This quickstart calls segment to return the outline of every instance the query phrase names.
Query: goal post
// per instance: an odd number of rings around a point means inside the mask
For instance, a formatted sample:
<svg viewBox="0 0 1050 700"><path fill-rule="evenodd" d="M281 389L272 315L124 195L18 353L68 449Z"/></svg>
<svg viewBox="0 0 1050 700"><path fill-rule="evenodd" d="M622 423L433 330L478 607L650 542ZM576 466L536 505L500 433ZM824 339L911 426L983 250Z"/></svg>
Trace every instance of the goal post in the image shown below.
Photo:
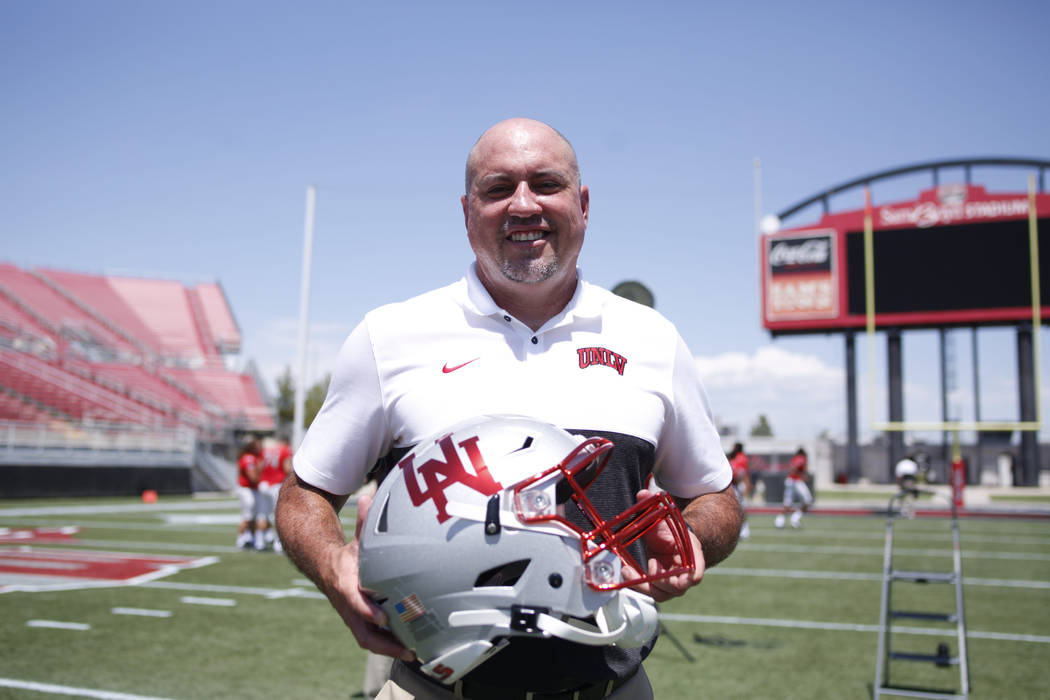
<svg viewBox="0 0 1050 700"><path fill-rule="evenodd" d="M1041 375L1041 353L1040 342L1041 314L1038 226L1036 203L1036 178L1030 174L1028 180L1028 208L1030 268L1028 272L1031 291L1031 315L1032 325L1033 379L1035 386L1035 420L1001 421L917 420L877 421L875 362L875 337L876 327L874 233L871 191L869 186L864 187L864 214L863 218L866 332L868 342L869 400L872 431L878 432L939 432L952 434L952 460L960 460L959 432L1021 431L1038 432L1041 428L1041 402L1039 394Z"/></svg>

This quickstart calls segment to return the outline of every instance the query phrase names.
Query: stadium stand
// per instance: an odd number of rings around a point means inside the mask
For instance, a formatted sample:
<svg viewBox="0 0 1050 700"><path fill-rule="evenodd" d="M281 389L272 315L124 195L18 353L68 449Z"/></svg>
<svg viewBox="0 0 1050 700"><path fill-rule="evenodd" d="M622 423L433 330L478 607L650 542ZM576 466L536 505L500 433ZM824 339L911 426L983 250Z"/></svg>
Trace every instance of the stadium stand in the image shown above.
<svg viewBox="0 0 1050 700"><path fill-rule="evenodd" d="M268 434L276 428L272 408L254 370L239 372L226 369L227 358L241 350L241 332L219 283L185 285L178 281L101 275L50 269L26 269L0 262L0 470L17 469L16 482L33 484L23 492L36 494L43 489L28 467L46 465L72 467L102 464L111 471L132 462L147 470L152 466L170 470L160 482L170 488L230 488L222 456L231 454L242 434ZM91 484L91 492L113 492L120 469L100 481L77 477L77 484ZM193 467L193 474L171 478L171 468ZM137 445L121 456L120 444ZM4 471L8 487L14 472ZM166 447L156 448L157 435Z"/></svg>

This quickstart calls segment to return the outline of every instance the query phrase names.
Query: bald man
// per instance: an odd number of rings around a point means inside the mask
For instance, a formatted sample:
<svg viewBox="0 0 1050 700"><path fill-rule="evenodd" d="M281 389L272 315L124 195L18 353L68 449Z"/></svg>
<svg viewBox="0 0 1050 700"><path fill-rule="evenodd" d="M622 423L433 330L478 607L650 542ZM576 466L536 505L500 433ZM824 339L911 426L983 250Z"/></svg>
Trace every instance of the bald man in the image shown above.
<svg viewBox="0 0 1050 700"><path fill-rule="evenodd" d="M656 640L636 648L590 647L556 638L511 637L507 646L449 687L423 673L413 654L385 629L385 613L358 584L358 537L346 543L337 512L362 483L373 465L393 465L420 440L464 419L487 414L525 414L587 437L605 437L616 445L608 466L587 493L613 517L646 496L653 478L674 497L685 519L696 565L694 571L635 587L659 601L682 595L701 581L705 569L726 558L736 545L743 514L730 486L732 479L692 357L672 324L653 310L618 297L581 279L578 263L590 213L589 189L582 183L576 153L567 139L547 124L529 119L508 119L486 130L468 154L462 207L467 234L475 259L462 279L446 287L371 311L350 335L340 353L326 400L294 459L294 471L282 489L277 514L279 534L293 562L323 590L362 648L399 659L378 698L491 699L652 698L652 689L641 665ZM649 572L672 569L671 554L655 539L645 539ZM358 501L359 524L370 503Z"/></svg>

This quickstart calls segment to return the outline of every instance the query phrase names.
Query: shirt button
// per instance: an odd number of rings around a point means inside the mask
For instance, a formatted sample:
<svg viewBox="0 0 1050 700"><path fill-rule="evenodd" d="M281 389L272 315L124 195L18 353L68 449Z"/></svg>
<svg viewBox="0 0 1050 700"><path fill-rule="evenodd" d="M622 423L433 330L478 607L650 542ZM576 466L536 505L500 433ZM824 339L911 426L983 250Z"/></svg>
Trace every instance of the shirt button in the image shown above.
<svg viewBox="0 0 1050 700"><path fill-rule="evenodd" d="M509 315L505 315L504 318L504 319L506 322L510 322L512 319Z"/></svg>
<svg viewBox="0 0 1050 700"><path fill-rule="evenodd" d="M538 344L538 338L535 336L534 335L531 339L532 344Z"/></svg>

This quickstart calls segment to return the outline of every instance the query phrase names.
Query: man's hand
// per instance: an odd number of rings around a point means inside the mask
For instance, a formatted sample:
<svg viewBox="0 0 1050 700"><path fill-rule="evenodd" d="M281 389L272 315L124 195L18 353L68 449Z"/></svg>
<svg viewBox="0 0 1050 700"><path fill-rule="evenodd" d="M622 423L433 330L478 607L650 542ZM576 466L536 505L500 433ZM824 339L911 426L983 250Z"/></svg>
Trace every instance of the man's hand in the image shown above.
<svg viewBox="0 0 1050 700"><path fill-rule="evenodd" d="M701 582L706 569L724 560L734 550L743 520L743 510L731 486L719 492L706 494L692 499L674 498L688 527L688 535L693 551L695 568L692 574L681 574L658 581L636 585L631 588L649 595L659 602L680 596ZM669 524L663 522L644 536L648 557L648 574L659 573L681 564L680 556L675 556L674 541ZM639 500L653 493L644 489L636 494ZM624 575L629 578L632 572L628 570Z"/></svg>
<svg viewBox="0 0 1050 700"><path fill-rule="evenodd" d="M382 609L372 601L367 592L361 588L358 569L360 532L368 511L371 499L365 495L358 501L355 534L353 541L345 544L337 511L346 497L337 497L310 486L292 473L281 488L277 511L278 530L286 552L299 569L313 581L326 596L362 648L408 661L415 659L414 653L403 646L385 626L387 619Z"/></svg>
<svg viewBox="0 0 1050 700"><path fill-rule="evenodd" d="M688 543L692 548L695 567L693 571L631 587L650 596L658 603L681 595L701 581L705 570L705 562L701 543L691 530L687 528ZM665 520L643 536L648 556L647 565L649 575L658 575L671 569L682 566L682 555L676 551L674 538L670 527ZM651 491L643 489L635 496L639 501L652 495Z"/></svg>

